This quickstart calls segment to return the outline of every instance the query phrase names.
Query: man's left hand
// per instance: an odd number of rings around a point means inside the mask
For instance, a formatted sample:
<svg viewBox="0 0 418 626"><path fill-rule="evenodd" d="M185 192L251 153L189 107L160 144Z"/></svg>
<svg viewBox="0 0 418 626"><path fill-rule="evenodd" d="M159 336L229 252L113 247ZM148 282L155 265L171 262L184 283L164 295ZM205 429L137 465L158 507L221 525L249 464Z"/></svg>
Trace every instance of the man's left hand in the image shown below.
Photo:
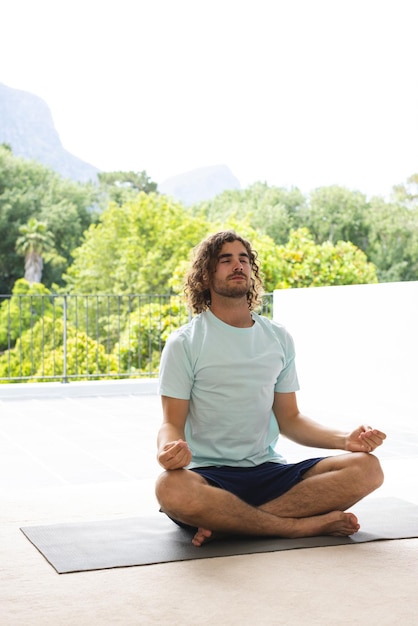
<svg viewBox="0 0 418 626"><path fill-rule="evenodd" d="M386 437L385 433L366 425L362 425L347 436L346 450L353 452L365 452L369 453L374 451L379 446L382 444Z"/></svg>

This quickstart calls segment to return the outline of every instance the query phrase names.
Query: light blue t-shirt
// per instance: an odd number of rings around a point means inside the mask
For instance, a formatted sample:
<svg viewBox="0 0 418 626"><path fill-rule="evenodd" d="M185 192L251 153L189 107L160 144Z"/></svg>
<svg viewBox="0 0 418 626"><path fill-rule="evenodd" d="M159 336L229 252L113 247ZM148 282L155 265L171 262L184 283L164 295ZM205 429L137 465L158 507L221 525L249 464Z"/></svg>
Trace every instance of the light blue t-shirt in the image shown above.
<svg viewBox="0 0 418 626"><path fill-rule="evenodd" d="M189 400L189 410L185 427L185 436L193 455L192 463L187 467L218 466L224 465L248 467L269 461L284 462L283 458L274 450L279 434L279 429L272 411L274 392L293 392L299 388L294 361L295 354L293 340L284 327L252 312L254 323L251 328L237 328L223 322L209 311L204 311L170 336L163 350L160 367L159 394L173 398Z"/></svg>

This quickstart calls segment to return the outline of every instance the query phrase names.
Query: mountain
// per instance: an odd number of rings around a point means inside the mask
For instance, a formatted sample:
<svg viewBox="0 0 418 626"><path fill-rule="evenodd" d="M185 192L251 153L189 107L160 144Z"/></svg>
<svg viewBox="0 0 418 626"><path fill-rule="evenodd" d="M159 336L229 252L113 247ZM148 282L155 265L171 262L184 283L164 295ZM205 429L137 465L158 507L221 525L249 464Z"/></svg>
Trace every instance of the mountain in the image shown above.
<svg viewBox="0 0 418 626"><path fill-rule="evenodd" d="M58 134L55 128L49 107L40 97L24 91L11 88L0 83L0 143L6 143L10 145L14 155L38 161L66 178L82 182L95 181L99 170L91 164L85 162L64 149Z"/></svg>
<svg viewBox="0 0 418 626"><path fill-rule="evenodd" d="M204 167L187 172L167 179L158 185L159 192L170 196L188 206L198 202L211 199L226 190L241 189L240 183L230 170L226 165L216 165L214 166Z"/></svg>
<svg viewBox="0 0 418 626"><path fill-rule="evenodd" d="M28 92L12 88L0 83L0 143L10 144L14 155L36 160L66 178L82 182L96 181L99 169L77 157L64 149L54 124L51 112L48 106L40 97ZM240 183L226 165L216 165L201 168L177 175L158 184L158 191L170 196L188 206L198 202L211 199L226 190L241 189Z"/></svg>

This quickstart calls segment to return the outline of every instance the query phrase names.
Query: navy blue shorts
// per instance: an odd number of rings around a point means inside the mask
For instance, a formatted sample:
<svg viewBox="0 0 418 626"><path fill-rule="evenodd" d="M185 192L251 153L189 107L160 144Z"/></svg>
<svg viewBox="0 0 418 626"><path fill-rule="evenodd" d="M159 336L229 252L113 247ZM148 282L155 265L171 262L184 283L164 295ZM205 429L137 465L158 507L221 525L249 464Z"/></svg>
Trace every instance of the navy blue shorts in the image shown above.
<svg viewBox="0 0 418 626"><path fill-rule="evenodd" d="M286 464L267 462L257 466L247 467L237 467L221 466L193 468L192 470L205 478L210 485L220 488L232 493L247 503L253 506L260 506L281 496L302 480L304 473L325 457L306 459L298 463ZM183 523L173 520L182 527L191 528Z"/></svg>

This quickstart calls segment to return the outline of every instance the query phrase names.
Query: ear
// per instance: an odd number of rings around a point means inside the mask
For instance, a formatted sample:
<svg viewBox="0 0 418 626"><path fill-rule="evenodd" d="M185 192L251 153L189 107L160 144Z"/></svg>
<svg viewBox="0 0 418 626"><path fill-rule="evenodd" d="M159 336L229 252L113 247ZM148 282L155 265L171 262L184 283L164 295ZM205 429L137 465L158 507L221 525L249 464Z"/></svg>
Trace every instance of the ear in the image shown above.
<svg viewBox="0 0 418 626"><path fill-rule="evenodd" d="M202 274L202 284L204 289L209 289L210 287L210 280L209 273L206 269Z"/></svg>

